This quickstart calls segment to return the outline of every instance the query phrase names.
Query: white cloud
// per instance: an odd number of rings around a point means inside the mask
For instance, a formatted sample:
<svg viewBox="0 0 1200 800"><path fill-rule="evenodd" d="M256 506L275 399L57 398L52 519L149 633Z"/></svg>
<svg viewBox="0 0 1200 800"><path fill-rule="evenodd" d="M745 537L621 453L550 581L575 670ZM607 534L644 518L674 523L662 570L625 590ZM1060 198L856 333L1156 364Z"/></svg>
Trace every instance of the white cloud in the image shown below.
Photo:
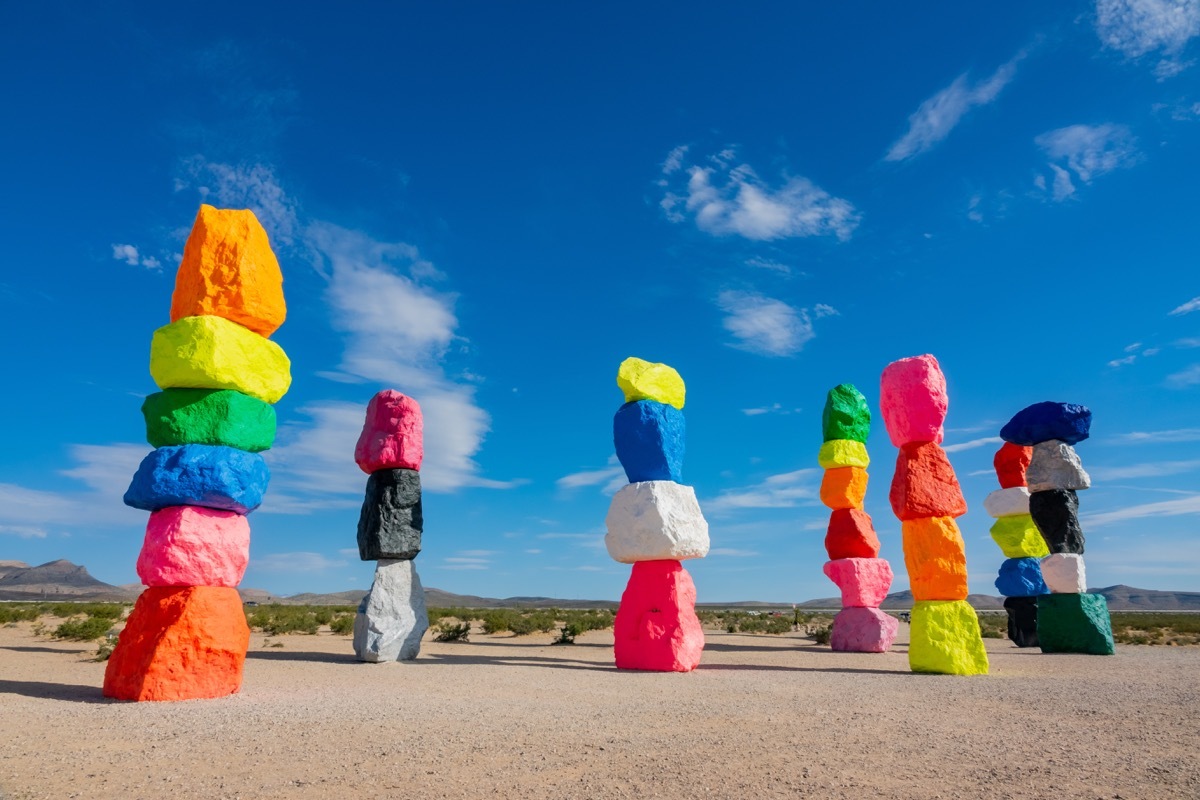
<svg viewBox="0 0 1200 800"><path fill-rule="evenodd" d="M1000 444L1003 440L998 436L980 438L956 444L948 445L943 448L946 453L954 453L978 448L993 444Z"/></svg>
<svg viewBox="0 0 1200 800"><path fill-rule="evenodd" d="M10 525L0 524L0 535L14 535L20 538L46 538L48 532L43 528L34 526L18 525Z"/></svg>
<svg viewBox="0 0 1200 800"><path fill-rule="evenodd" d="M586 470L566 475L556 480L557 489L567 491L590 486L602 486L603 493L610 495L615 493L628 483L627 477L614 454L609 460L610 466L600 469Z"/></svg>
<svg viewBox="0 0 1200 800"><path fill-rule="evenodd" d="M1035 142L1051 160L1049 165L1055 176L1051 192L1053 199L1059 203L1073 195L1076 190L1071 178L1071 172L1087 185L1094 178L1118 169L1132 166L1140 160L1135 138L1127 126L1111 123L1097 125L1074 125L1046 132L1036 137ZM1054 162L1065 162L1065 168Z"/></svg>
<svg viewBox="0 0 1200 800"><path fill-rule="evenodd" d="M1200 441L1200 428L1190 428L1144 432L1133 432L1117 435L1112 438L1113 442L1118 444L1169 443Z"/></svg>
<svg viewBox="0 0 1200 800"><path fill-rule="evenodd" d="M792 413L792 409L785 408L779 403L775 403L769 406L752 408L745 408L740 410L747 416L756 416L768 414L782 414L784 415Z"/></svg>
<svg viewBox="0 0 1200 800"><path fill-rule="evenodd" d="M1137 357L1136 355L1130 355L1121 358L1110 360L1107 364L1109 367L1116 368L1132 364L1136 361Z"/></svg>
<svg viewBox="0 0 1200 800"><path fill-rule="evenodd" d="M332 559L320 553L302 551L268 554L252 558L251 567L257 571L293 573L304 573L319 572L348 565L346 560Z"/></svg>
<svg viewBox="0 0 1200 800"><path fill-rule="evenodd" d="M806 309L797 309L781 301L753 292L726 290L717 295L717 304L726 315L722 325L738 340L732 346L757 354L771 356L790 356L800 351L806 343L815 337L811 319Z"/></svg>
<svg viewBox="0 0 1200 800"><path fill-rule="evenodd" d="M886 161L901 161L922 154L947 137L967 112L974 108L992 103L1015 74L1016 66L1026 53L1022 52L998 68L992 75L980 82L970 85L965 73L956 78L951 84L923 102L909 118L909 130L892 145L885 157Z"/></svg>
<svg viewBox="0 0 1200 800"><path fill-rule="evenodd" d="M1096 528L1118 522L1156 517L1200 514L1200 495L1191 495L1182 498L1132 506L1109 512L1087 515L1083 517L1084 528Z"/></svg>
<svg viewBox="0 0 1200 800"><path fill-rule="evenodd" d="M813 501L818 495L817 481L824 471L818 468L808 468L785 473L772 475L757 484L724 491L714 498L702 501L701 505L705 513L718 514L749 508L788 508L797 506L803 501Z"/></svg>
<svg viewBox="0 0 1200 800"><path fill-rule="evenodd" d="M1200 460L1188 461L1160 461L1138 464L1131 464L1114 467L1096 467L1088 469L1090 474L1094 479L1109 481L1129 480L1141 478L1170 476L1194 471L1200 468Z"/></svg>
<svg viewBox="0 0 1200 800"><path fill-rule="evenodd" d="M831 306L823 303L819 303L814 306L812 310L814 318L819 319L831 316L839 316L841 313Z"/></svg>
<svg viewBox="0 0 1200 800"><path fill-rule="evenodd" d="M1200 295L1186 302L1169 312L1169 315L1174 316L1186 314L1199 310L1200 310Z"/></svg>
<svg viewBox="0 0 1200 800"><path fill-rule="evenodd" d="M744 264L755 268L762 269L787 275L791 275L793 271L791 267L781 262L771 259L756 257L752 257L745 260Z"/></svg>
<svg viewBox="0 0 1200 800"><path fill-rule="evenodd" d="M141 255L137 247L129 244L112 244L113 258L123 262L132 266L142 266L152 270L160 270L162 265L160 261L156 258Z"/></svg>
<svg viewBox="0 0 1200 800"><path fill-rule="evenodd" d="M1167 385L1174 388L1184 388L1196 385L1200 385L1200 364L1195 364L1183 370L1169 375L1166 380Z"/></svg>
<svg viewBox="0 0 1200 800"><path fill-rule="evenodd" d="M1200 348L1200 338L1182 338L1171 343L1176 347L1182 349L1187 349Z"/></svg>
<svg viewBox="0 0 1200 800"><path fill-rule="evenodd" d="M727 150L708 159L710 165L682 167L682 159L669 175L687 175L686 187L666 193L660 205L671 222L682 222L690 216L699 229L713 235L738 235L755 241L832 235L843 241L848 240L859 223L860 215L849 201L831 195L804 177L787 177L779 188L769 187L748 164L734 165L735 151Z"/></svg>
<svg viewBox="0 0 1200 800"><path fill-rule="evenodd" d="M1096 31L1103 44L1131 58L1136 58L1155 51L1161 51L1169 57L1178 54L1192 38L1200 34L1200 0L1096 0ZM1158 67L1159 77L1168 77L1187 67L1169 58Z"/></svg>

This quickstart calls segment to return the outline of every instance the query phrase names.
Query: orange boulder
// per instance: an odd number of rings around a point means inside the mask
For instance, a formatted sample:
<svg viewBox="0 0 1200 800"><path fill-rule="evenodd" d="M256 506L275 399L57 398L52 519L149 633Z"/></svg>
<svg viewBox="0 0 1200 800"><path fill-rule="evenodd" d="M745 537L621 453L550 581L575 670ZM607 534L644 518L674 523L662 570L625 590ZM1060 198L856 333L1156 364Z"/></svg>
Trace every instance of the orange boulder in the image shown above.
<svg viewBox="0 0 1200 800"><path fill-rule="evenodd" d="M867 487L868 474L865 469L857 467L842 467L825 471L820 489L820 501L833 510L856 508L862 509Z"/></svg>
<svg viewBox="0 0 1200 800"><path fill-rule="evenodd" d="M228 587L149 587L138 599L106 667L102 694L116 699L138 701L166 701L221 697L238 692L250 635L237 589Z"/></svg>
<svg viewBox="0 0 1200 800"><path fill-rule="evenodd" d="M965 600L968 594L966 558L963 539L955 520L948 516L902 521L902 540L906 567L914 600Z"/></svg>
<svg viewBox="0 0 1200 800"><path fill-rule="evenodd" d="M250 210L219 209L202 204L184 250L183 258L177 273L171 308L171 322L185 317L207 315L224 317L268 338L283 322L286 316L286 307L282 288L283 278L277 259L271 249L266 232Z"/></svg>

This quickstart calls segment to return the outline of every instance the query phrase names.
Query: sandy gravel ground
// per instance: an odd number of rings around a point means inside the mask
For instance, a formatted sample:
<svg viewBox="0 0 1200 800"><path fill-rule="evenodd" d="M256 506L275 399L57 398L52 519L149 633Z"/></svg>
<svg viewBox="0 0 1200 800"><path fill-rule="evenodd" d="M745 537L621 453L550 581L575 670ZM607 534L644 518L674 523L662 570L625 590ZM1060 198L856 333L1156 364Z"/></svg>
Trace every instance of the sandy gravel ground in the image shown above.
<svg viewBox="0 0 1200 800"><path fill-rule="evenodd" d="M988 640L993 673L985 678L911 675L903 640L888 655L838 654L793 634L781 637L710 632L703 665L693 674L618 673L611 665L611 632L592 632L574 646L548 646L549 635L521 637L473 635L470 644L425 644L418 662L377 665L355 663L348 636L279 636L284 648L270 648L255 634L241 693L228 699L170 704L118 704L100 697L103 665L88 660L93 650L34 637L27 623L0 629L0 798L347 798L388 795L425 798L941 798L1200 798L1200 648L1120 647L1115 657L1049 656Z"/></svg>

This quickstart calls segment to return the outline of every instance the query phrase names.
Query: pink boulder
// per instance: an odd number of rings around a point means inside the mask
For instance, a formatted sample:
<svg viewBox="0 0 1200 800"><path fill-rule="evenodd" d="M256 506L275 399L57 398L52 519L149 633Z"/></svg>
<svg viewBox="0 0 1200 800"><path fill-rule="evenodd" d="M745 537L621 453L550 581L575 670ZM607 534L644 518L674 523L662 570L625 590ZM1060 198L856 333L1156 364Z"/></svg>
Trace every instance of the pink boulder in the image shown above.
<svg viewBox="0 0 1200 800"><path fill-rule="evenodd" d="M824 572L841 590L843 607L878 607L886 596L893 578L893 573L888 562L878 558L844 558L830 561L824 565Z"/></svg>
<svg viewBox="0 0 1200 800"><path fill-rule="evenodd" d="M183 586L236 587L243 577L249 558L250 528L247 518L234 512L194 506L171 506L156 511L150 515L142 548L137 561L136 570L143 584L153 587Z"/></svg>
<svg viewBox="0 0 1200 800"><path fill-rule="evenodd" d="M832 650L848 652L886 652L891 646L896 636L899 624L898 620L876 608L856 607L848 607L837 614L834 620L830 642Z"/></svg>
<svg viewBox="0 0 1200 800"><path fill-rule="evenodd" d="M631 576L622 597L614 625L614 650L616 665L619 669L686 672L695 669L699 664L704 644L704 637L699 620L694 611L696 592L692 578L677 560L654 560L634 563Z"/></svg>
<svg viewBox="0 0 1200 800"><path fill-rule="evenodd" d="M419 470L423 457L423 418L419 404L411 398L395 390L384 390L377 393L368 404L364 425L355 449L355 460L363 471L369 474L384 469L406 469Z"/></svg>
<svg viewBox="0 0 1200 800"><path fill-rule="evenodd" d="M945 378L935 357L927 354L896 361L888 365L882 373L880 405L885 425L892 443L896 448L911 442L943 442L943 425L948 407L948 398Z"/></svg>

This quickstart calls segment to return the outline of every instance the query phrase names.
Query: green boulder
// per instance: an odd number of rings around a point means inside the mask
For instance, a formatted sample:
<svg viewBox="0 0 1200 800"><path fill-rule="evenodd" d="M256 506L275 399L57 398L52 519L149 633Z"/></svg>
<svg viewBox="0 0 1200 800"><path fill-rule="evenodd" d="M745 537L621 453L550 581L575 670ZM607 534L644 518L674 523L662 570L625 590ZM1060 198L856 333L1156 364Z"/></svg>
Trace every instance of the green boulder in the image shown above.
<svg viewBox="0 0 1200 800"><path fill-rule="evenodd" d="M1110 618L1105 598L1100 594L1046 594L1038 597L1037 628L1038 637L1042 651L1048 653L1071 653L1101 655L1113 655L1115 651Z"/></svg>
<svg viewBox="0 0 1200 800"><path fill-rule="evenodd" d="M975 610L964 600L916 601L911 613L911 623L909 657L910 667L914 672L963 675L986 674L990 668Z"/></svg>
<svg viewBox="0 0 1200 800"><path fill-rule="evenodd" d="M827 442L834 440L852 440L862 443L866 442L870 431L871 413L865 398L852 384L844 383L829 391L822 416L823 440Z"/></svg>
<svg viewBox="0 0 1200 800"><path fill-rule="evenodd" d="M257 453L271 447L276 433L276 414L272 406L254 397L231 390L176 388L149 395L141 407L145 418L147 441L155 447L190 444L221 445Z"/></svg>

